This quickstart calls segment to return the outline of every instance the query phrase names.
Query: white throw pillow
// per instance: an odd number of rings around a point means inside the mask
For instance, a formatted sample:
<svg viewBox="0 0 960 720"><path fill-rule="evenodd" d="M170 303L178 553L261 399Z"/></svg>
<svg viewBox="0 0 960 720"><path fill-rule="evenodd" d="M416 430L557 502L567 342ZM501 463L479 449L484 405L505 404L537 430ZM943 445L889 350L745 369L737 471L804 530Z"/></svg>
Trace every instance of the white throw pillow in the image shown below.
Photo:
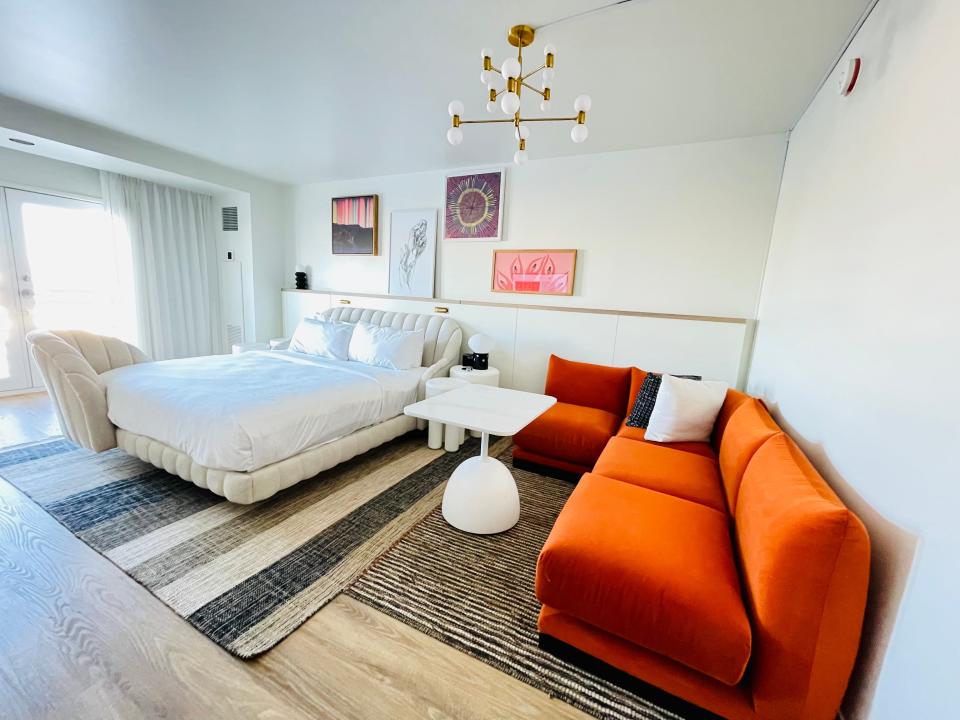
<svg viewBox="0 0 960 720"><path fill-rule="evenodd" d="M424 330L407 331L388 327L382 327L367 323L358 323L349 344L349 360L399 370L421 367L425 335Z"/></svg>
<svg viewBox="0 0 960 720"><path fill-rule="evenodd" d="M298 325L291 339L288 350L342 360L347 360L349 347L355 326L350 323L328 321L309 318L303 318Z"/></svg>
<svg viewBox="0 0 960 720"><path fill-rule="evenodd" d="M715 381L698 381L663 375L661 384L645 435L643 439L658 442L680 442L684 441L705 442L710 440L716 418L724 401L728 387L726 383Z"/></svg>

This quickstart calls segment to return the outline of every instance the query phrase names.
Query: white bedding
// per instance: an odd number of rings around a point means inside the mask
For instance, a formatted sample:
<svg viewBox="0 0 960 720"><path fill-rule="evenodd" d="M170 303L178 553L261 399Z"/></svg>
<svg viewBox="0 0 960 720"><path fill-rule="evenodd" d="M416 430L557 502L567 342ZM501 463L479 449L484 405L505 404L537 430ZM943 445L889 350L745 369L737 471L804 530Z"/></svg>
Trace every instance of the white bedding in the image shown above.
<svg viewBox="0 0 960 720"><path fill-rule="evenodd" d="M249 472L402 413L404 406L415 401L423 368L401 371L292 352L270 351L142 363L113 370L100 375L107 387L108 416L117 427L156 439L181 451L208 468Z"/></svg>

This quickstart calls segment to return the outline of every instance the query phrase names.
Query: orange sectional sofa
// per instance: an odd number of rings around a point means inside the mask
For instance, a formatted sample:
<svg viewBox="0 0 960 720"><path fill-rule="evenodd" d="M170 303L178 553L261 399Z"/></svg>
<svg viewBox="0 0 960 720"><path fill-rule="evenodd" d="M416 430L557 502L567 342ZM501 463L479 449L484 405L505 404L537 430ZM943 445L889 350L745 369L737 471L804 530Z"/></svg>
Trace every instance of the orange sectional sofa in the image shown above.
<svg viewBox="0 0 960 720"><path fill-rule="evenodd" d="M551 357L546 392L558 398L557 405L515 437L515 458L566 472L585 472L559 516L539 556L535 586L542 608L538 626L545 646L573 647L610 667L731 720L833 720L839 708L858 649L869 575L870 545L864 525L837 497L792 440L775 423L761 401L731 389L716 421L712 442L660 444L644 440L644 430L625 426L624 419L646 373L635 368L607 368Z"/></svg>

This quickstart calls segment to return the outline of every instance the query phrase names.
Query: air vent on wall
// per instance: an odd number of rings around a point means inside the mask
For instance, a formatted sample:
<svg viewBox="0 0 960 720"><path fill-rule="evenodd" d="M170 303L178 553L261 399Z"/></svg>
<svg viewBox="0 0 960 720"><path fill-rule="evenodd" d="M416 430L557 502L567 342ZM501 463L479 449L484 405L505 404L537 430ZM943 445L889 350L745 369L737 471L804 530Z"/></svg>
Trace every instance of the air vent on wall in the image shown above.
<svg viewBox="0 0 960 720"><path fill-rule="evenodd" d="M237 207L222 207L222 231L238 231L238 220Z"/></svg>

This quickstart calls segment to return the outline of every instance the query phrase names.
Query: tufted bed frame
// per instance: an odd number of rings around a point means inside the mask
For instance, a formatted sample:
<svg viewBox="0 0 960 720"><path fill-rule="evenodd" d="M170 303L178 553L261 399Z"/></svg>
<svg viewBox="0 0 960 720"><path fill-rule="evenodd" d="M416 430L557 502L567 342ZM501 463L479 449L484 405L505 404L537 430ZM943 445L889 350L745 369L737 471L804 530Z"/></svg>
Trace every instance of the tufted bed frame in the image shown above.
<svg viewBox="0 0 960 720"><path fill-rule="evenodd" d="M418 426L418 420L402 414L250 472L242 472L208 468L193 461L188 455L157 440L113 426L107 415L106 387L98 375L109 370L132 364L152 361L141 350L121 340L79 331L38 331L27 334L28 345L42 375L65 435L78 445L99 452L118 447L130 454L237 503L248 504L265 499L284 489L412 430ZM424 329L423 366L425 370L419 386L418 397L424 399L426 380L444 376L459 359L463 333L455 320L441 316L339 307L321 312L322 319L353 323L362 322L408 330Z"/></svg>

